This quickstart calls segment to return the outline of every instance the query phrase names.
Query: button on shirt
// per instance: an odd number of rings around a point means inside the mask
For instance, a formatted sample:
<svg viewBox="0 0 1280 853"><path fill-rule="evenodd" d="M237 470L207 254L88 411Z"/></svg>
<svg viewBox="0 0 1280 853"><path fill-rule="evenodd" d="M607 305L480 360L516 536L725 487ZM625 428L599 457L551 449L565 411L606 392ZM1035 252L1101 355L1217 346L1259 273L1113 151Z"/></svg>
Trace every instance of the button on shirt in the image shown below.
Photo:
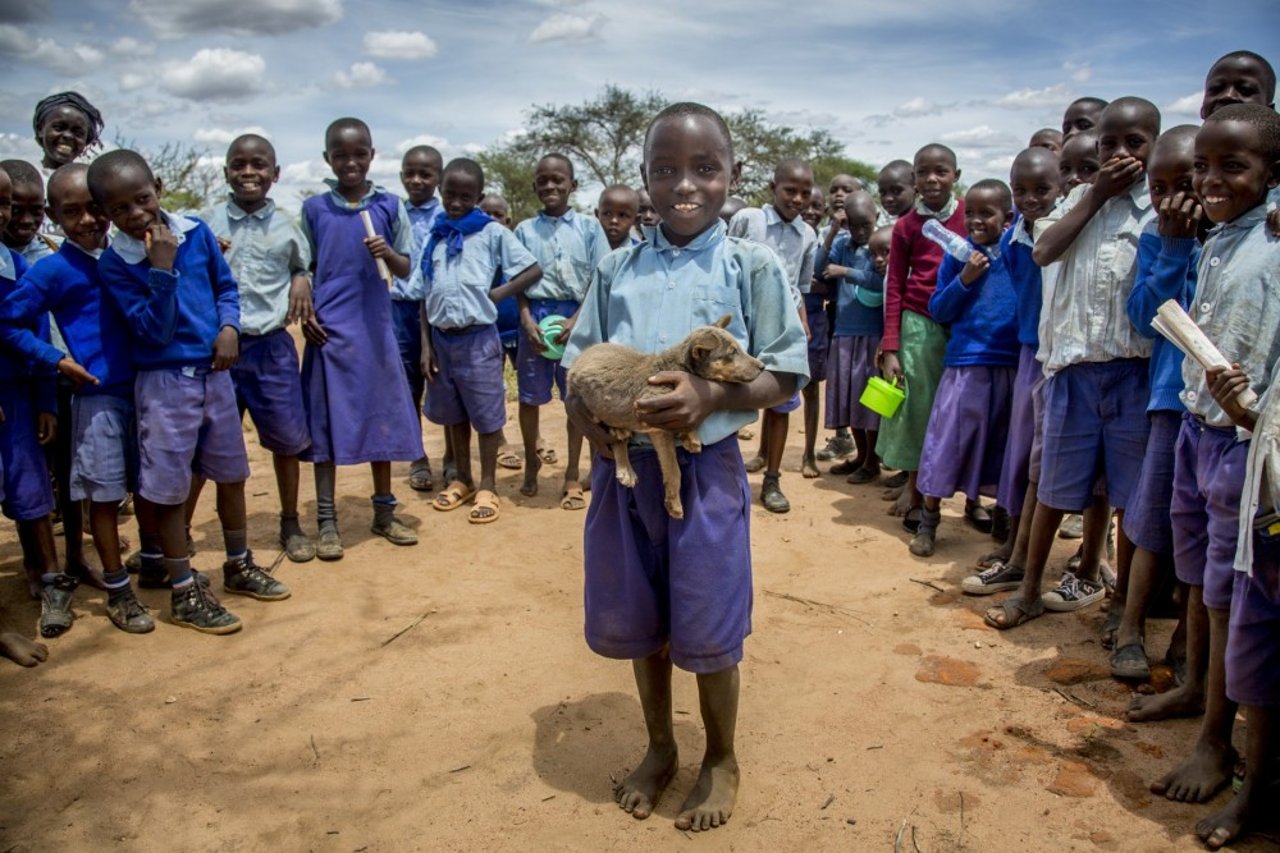
<svg viewBox="0 0 1280 853"><path fill-rule="evenodd" d="M544 276L524 293L527 298L581 302L586 293L596 266L610 250L607 236L596 219L570 210L560 217L549 216L544 212L517 225L514 234L536 259Z"/></svg>
<svg viewBox="0 0 1280 853"><path fill-rule="evenodd" d="M423 287L428 322L431 326L447 330L496 323L498 312L489 292L499 270L510 280L536 263L536 259L507 228L496 222L490 222L481 230L465 237L461 252L452 258L447 257L447 241L442 239L435 245L431 261L434 266L433 281L428 282L422 272L423 257L414 264L413 276Z"/></svg>
<svg viewBox="0 0 1280 853"><path fill-rule="evenodd" d="M713 324L727 313L731 319L727 330L770 371L797 375L801 387L808 376L807 340L791 301L786 274L774 253L752 242L726 237L723 223L717 222L684 247L671 246L659 228L645 227L646 243L611 253L600 263L561 361L566 368L590 345L609 341L652 354L676 345L698 326ZM724 439L755 419L754 411L720 411L712 413L699 427L698 436L705 445Z"/></svg>
<svg viewBox="0 0 1280 853"><path fill-rule="evenodd" d="M734 215L729 223L728 234L767 246L776 254L782 264L797 308L803 305L803 295L809 292L814 271L815 258L818 247L817 236L811 227L797 216L789 222L783 220L772 204L766 204L761 208L746 208Z"/></svg>
<svg viewBox="0 0 1280 853"><path fill-rule="evenodd" d="M1256 393L1263 395L1280 356L1280 240L1268 233L1265 221L1267 209L1261 205L1231 222L1219 225L1211 233L1202 250L1197 273L1197 284L1189 315L1230 363L1239 363ZM1209 393L1204 372L1195 360L1187 357L1182 364L1184 387L1181 397L1188 411L1214 426L1230 427L1233 423Z"/></svg>
<svg viewBox="0 0 1280 853"><path fill-rule="evenodd" d="M443 215L439 199L434 196L422 205L405 204L405 208L411 227L412 248L408 255L412 260L418 258L429 237L430 229L439 215ZM410 301L420 301L424 295L421 280L416 280L412 274L407 278L396 278L390 292L393 300Z"/></svg>
<svg viewBox="0 0 1280 853"><path fill-rule="evenodd" d="M240 289L241 333L245 335L264 335L286 326L292 280L296 274L306 274L312 262L308 242L296 222L277 210L273 201L268 199L262 207L249 214L231 200L216 205L203 217L216 236L231 243L224 255Z"/></svg>
<svg viewBox="0 0 1280 853"><path fill-rule="evenodd" d="M1139 335L1127 316L1127 303L1137 272L1137 250L1141 233L1155 217L1145 182L1137 180L1129 190L1107 200L1083 228L1061 258L1057 275L1045 275L1039 360L1044 361L1046 376L1073 364L1150 357L1151 341ZM1034 224L1037 238L1078 204L1091 186L1076 187L1059 206Z"/></svg>

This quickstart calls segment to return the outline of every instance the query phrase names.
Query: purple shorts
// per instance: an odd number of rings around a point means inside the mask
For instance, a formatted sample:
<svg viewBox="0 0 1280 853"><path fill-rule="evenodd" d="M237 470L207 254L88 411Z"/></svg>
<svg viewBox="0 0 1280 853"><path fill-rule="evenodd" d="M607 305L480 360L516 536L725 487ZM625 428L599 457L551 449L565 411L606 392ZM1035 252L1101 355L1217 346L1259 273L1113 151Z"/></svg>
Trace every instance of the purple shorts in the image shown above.
<svg viewBox="0 0 1280 853"><path fill-rule="evenodd" d="M138 444L134 402L132 398L123 398L104 394L72 396L71 465L69 483L69 497L74 501L87 500L97 503L118 503L137 487L138 463Z"/></svg>
<svg viewBox="0 0 1280 853"><path fill-rule="evenodd" d="M1021 515L1030 481L1030 464L1037 433L1042 434L1042 429L1037 429L1034 398L1037 387L1042 386L1044 379L1042 365L1036 360L1036 348L1023 345L1020 352L1018 368L1013 384L1007 443L1003 458L997 492L997 503L1013 516Z"/></svg>
<svg viewBox="0 0 1280 853"><path fill-rule="evenodd" d="M184 503L189 495L193 470L216 483L236 483L248 479L249 469L233 379L228 371L212 371L206 368L175 368L138 371L135 382L135 394L140 462L138 494L151 502L166 506Z"/></svg>
<svg viewBox="0 0 1280 853"><path fill-rule="evenodd" d="M837 336L832 339L827 364L826 412L825 425L828 429L844 427L861 430L878 431L880 424L879 415L862 405L859 400L869 378L880 374L875 362L875 356L880 344L880 338L867 336Z"/></svg>
<svg viewBox="0 0 1280 853"><path fill-rule="evenodd" d="M585 637L591 649L604 657L636 660L656 653L669 643L671 659L680 668L697 673L716 673L741 661L744 641L751 631L752 581L749 529L750 493L737 440L732 436L693 454L678 449L685 519L670 519L664 507L662 478L654 451L632 447L630 457L640 482L632 489L617 483L615 462L598 457L592 467L592 498L585 521L584 542L585 582Z"/></svg>
<svg viewBox="0 0 1280 853"><path fill-rule="evenodd" d="M1203 600L1207 607L1224 611L1230 607L1234 578L1234 561L1237 545L1240 506L1247 464L1248 444L1237 441L1235 429L1210 427L1186 413L1176 442L1171 514L1175 570L1179 581L1203 588Z"/></svg>
<svg viewBox="0 0 1280 853"><path fill-rule="evenodd" d="M0 507L6 517L21 522L32 521L49 515L54 509L54 498L44 450L39 443L36 430L38 413L33 382L18 380L0 384L0 409L4 415L4 420L0 422L0 466L3 479L3 500Z"/></svg>
<svg viewBox="0 0 1280 853"><path fill-rule="evenodd" d="M518 338L517 351L517 382L519 403L540 406L551 402L553 384L558 391L560 398L564 399L567 370L556 360L548 359L535 350L522 330ZM572 316L578 309L579 302L544 299L530 299L530 308L534 321L538 322L550 315Z"/></svg>
<svg viewBox="0 0 1280 853"><path fill-rule="evenodd" d="M811 334L807 347L810 383L818 383L826 379L830 344L829 323L826 311L820 310L807 312L807 320Z"/></svg>
<svg viewBox="0 0 1280 853"><path fill-rule="evenodd" d="M798 390L787 400L767 410L778 414L788 414L800 408L801 404L801 391Z"/></svg>
<svg viewBox="0 0 1280 853"><path fill-rule="evenodd" d="M1182 420L1182 413L1168 410L1150 412L1150 431L1140 472L1123 519L1123 531L1135 546L1156 554L1170 554L1174 551L1170 507L1173 492L1175 451Z"/></svg>
<svg viewBox="0 0 1280 853"><path fill-rule="evenodd" d="M431 336L433 351L439 373L427 385L424 413L432 423L448 426L469 422L478 433L487 434L499 431L506 424L505 389L503 378L503 350L496 325L476 325L456 332L432 328Z"/></svg>
<svg viewBox="0 0 1280 853"><path fill-rule="evenodd" d="M1243 705L1257 707L1274 707L1280 705L1280 620L1280 540L1264 537L1255 532L1253 577L1241 572L1234 573L1226 654L1226 693L1231 700Z"/></svg>
<svg viewBox="0 0 1280 853"><path fill-rule="evenodd" d="M1093 499L1098 478L1105 475L1106 494L1113 508L1126 509L1142 463L1149 426L1146 410L1149 399L1148 361L1144 359L1124 359L1098 363L1079 363L1068 366L1048 379L1045 388L1044 439L1038 493L1039 501L1052 508L1070 512L1082 511Z"/></svg>
<svg viewBox="0 0 1280 853"><path fill-rule="evenodd" d="M303 400L298 354L293 339L284 328L263 336L245 336L241 338L239 359L230 371L236 387L237 401L242 410L247 409L258 433L261 446L274 454L293 457L311 445Z"/></svg>
<svg viewBox="0 0 1280 853"><path fill-rule="evenodd" d="M1015 374L1014 367L986 366L958 366L944 368L928 424L918 477L918 488L924 496L947 499L960 491L975 501L981 495L994 495L999 480L1009 427L1009 411Z"/></svg>

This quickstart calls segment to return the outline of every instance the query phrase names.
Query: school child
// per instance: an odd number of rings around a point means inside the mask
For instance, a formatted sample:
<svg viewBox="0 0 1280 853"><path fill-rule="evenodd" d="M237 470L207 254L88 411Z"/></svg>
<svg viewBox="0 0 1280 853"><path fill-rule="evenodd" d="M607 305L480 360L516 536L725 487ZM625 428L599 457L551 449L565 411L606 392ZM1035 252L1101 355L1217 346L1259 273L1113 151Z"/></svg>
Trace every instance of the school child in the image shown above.
<svg viewBox="0 0 1280 853"><path fill-rule="evenodd" d="M638 202L638 228L651 227L656 227L659 223L658 213L655 208L647 190L643 188L637 188Z"/></svg>
<svg viewBox="0 0 1280 853"><path fill-rule="evenodd" d="M521 334L518 302L514 296L509 296L497 304L498 316L496 323L505 358L514 372L518 369L518 344ZM508 203L503 196L490 193L483 196L478 207L496 222L508 229L513 228ZM523 468L523 460L517 448L508 442L504 428L501 432L501 440L497 460L498 467L516 470ZM456 471L450 433L446 428L445 432L446 444L445 467L447 481L455 478ZM506 283L506 277L500 273L495 276L492 286L498 287ZM541 455L548 451L540 434L537 441L537 451Z"/></svg>
<svg viewBox="0 0 1280 853"><path fill-rule="evenodd" d="M440 203L435 194L443 167L442 154L430 145L416 145L404 153L401 164L400 180L408 198L405 208L411 225L412 245L408 254L411 259L427 239L431 225L440 213ZM393 325L402 363L416 413L421 413L424 390L424 380L421 373L421 324L420 313L422 294L412 289L412 276L396 277L391 290ZM424 451L423 456L410 464L408 484L415 491L433 491L434 483L430 462Z"/></svg>
<svg viewBox="0 0 1280 853"><path fill-rule="evenodd" d="M423 370L428 385L425 414L429 420L450 430L458 476L438 493L432 507L440 511L452 511L475 499L467 520L474 524L490 524L499 518L500 506L495 487L496 463L506 417L502 349L496 325L498 303L522 293L543 275L536 260L510 230L492 220L477 207L484 189L484 172L475 161L458 157L445 167L442 182L443 217L437 219L414 267L414 275L424 277ZM479 435L481 474L478 491L472 475L470 444L472 427ZM492 286L498 275L506 276L506 284ZM535 453L527 454L524 465L532 467Z"/></svg>
<svg viewBox="0 0 1280 853"><path fill-rule="evenodd" d="M1040 476L1023 580L1018 593L985 613L986 623L1002 631L1042 615L1045 609L1071 612L1103 597L1098 543L1087 535L1079 574L1066 571L1056 589L1042 597L1040 586L1051 544L1064 513L1090 506L1104 519L1128 505L1145 448L1148 426L1145 407L1149 397L1147 362L1152 344L1134 329L1126 313L1136 271L1136 244L1154 214L1143 177L1150 150L1160 130L1160 112L1147 100L1129 97L1114 101L1103 111L1099 125L1099 158L1105 162L1094 184L1076 187L1054 211L1038 220L1033 258L1042 268L1059 261L1058 275L1046 276L1043 315L1053 319L1040 325L1040 352L1047 378L1044 391L1044 431ZM1105 473L1106 495L1094 496L1097 472ZM1129 544L1121 529L1118 541L1121 562L1126 562ZM1106 523L1086 527L1086 533L1105 535Z"/></svg>
<svg viewBox="0 0 1280 853"><path fill-rule="evenodd" d="M804 379L807 366L804 331L788 289L793 285L774 254L754 242L727 237L718 216L737 173L728 128L717 113L701 105L682 103L667 107L652 120L645 135L643 174L662 224L646 228L646 243L608 255L599 267L564 357L567 364L593 343L610 341L652 352L674 345L698 326L732 315L728 329L767 369L750 383L725 385L677 372L660 374L652 380L673 383L676 390L638 403L646 422L676 431L697 430L704 448L697 455L677 450L682 479L683 521L667 516L655 453L638 442L629 455L640 476L635 489L618 485L605 431L593 423L571 391L566 409L590 439L599 457L592 468L594 494L584 527L585 633L590 649L608 658L631 659L649 736L645 760L614 788L618 806L638 819L650 816L679 767L672 711L672 665L695 673L707 741L702 768L674 823L681 830L707 830L726 823L732 813L740 777L734 743L743 643L751 627L750 491L735 434L758 410L787 399Z"/></svg>
<svg viewBox="0 0 1280 853"><path fill-rule="evenodd" d="M1063 142L1063 133L1055 128L1042 128L1032 135L1028 143L1028 147L1041 147L1050 151L1056 156L1060 155Z"/></svg>
<svg viewBox="0 0 1280 853"><path fill-rule="evenodd" d="M827 191L830 220L825 227L820 229L814 225L821 251L830 253L831 241L845 229L845 199L852 193L863 190L862 184L854 176L842 173L832 176ZM816 453L816 461L828 461L849 456L856 448L848 427L839 427L823 448ZM835 300L829 298L827 305L828 327L834 326L834 315L837 309ZM815 265L815 283L822 280L821 272L827 265L819 261ZM811 377L817 376L813 372L811 363ZM825 371L821 377L827 378ZM878 217L883 213L878 210Z"/></svg>
<svg viewBox="0 0 1280 853"><path fill-rule="evenodd" d="M161 188L143 157L123 148L99 156L88 168L87 179L92 198L118 229L114 239L98 260L103 289L123 315L131 336L135 379L134 388L140 459L137 495L140 530L157 535L172 587L171 618L175 624L211 634L230 634L243 626L192 573L183 518L194 470L217 483L217 509L225 544L223 589L269 602L289 597L289 588L257 567L248 548L244 488L249 472L230 367L237 358L240 311L236 284L213 233L200 221L163 212L157 199ZM156 544L143 540L144 553Z"/></svg>
<svg viewBox="0 0 1280 853"><path fill-rule="evenodd" d="M40 232L45 219L45 200L44 183L39 172L35 167L23 160L9 159L0 162L0 166L10 177L12 188L12 203L9 221L2 234L4 244L10 249L18 251L29 265L54 253L58 243Z"/></svg>
<svg viewBox="0 0 1280 853"><path fill-rule="evenodd" d="M374 490L372 532L399 546L416 545L416 533L394 515L397 503L391 488L391 461L416 461L423 457L421 425L406 382L392 381L403 373L387 282L381 279L375 261L380 258L393 276L408 276L413 227L401 199L366 178L375 151L367 124L350 117L334 120L326 130L324 155L336 178L325 179L330 191L307 199L302 207L301 228L309 243L314 267L313 287L314 319L302 326L306 340L302 369L303 397L311 443L300 457L315 464L318 529L317 556L324 561L341 559L343 551L335 504L336 465L370 463ZM367 237L359 213L368 212L377 236Z"/></svg>
<svg viewBox="0 0 1280 853"><path fill-rule="evenodd" d="M34 110L32 124L35 140L41 151L41 167L49 175L54 170L78 159L86 152L101 147L101 135L105 124L100 112L78 92L66 91L47 96L38 102Z"/></svg>
<svg viewBox="0 0 1280 853"><path fill-rule="evenodd" d="M517 374L520 425L526 460L521 494L531 498L538 493L537 476L543 462L536 452L539 429L539 408L551 402L553 385L564 398L566 372L559 362L543 356L546 349L538 323L550 315L566 317L556 343L567 341L596 266L611 247L597 218L581 215L570 208L572 194L578 187L571 160L554 152L541 158L535 167L534 186L543 207L536 216L516 226L514 235L536 259L543 276L517 295L522 333L518 343ZM562 510L582 510L586 503L579 470L582 437L572 422L567 424L567 460L560 500Z"/></svg>
<svg viewBox="0 0 1280 853"><path fill-rule="evenodd" d="M877 180L877 191L883 215L878 220L878 226L895 225L898 219L914 208L917 192L912 163L900 159L889 162L880 170Z"/></svg>
<svg viewBox="0 0 1280 853"><path fill-rule="evenodd" d="M46 638L60 635L71 626L70 600L78 581L59 570L51 518L54 501L42 446L53 440L56 429L56 398L52 373L47 370L35 371L30 361L14 348L0 346L0 411L5 416L0 423L0 476L3 480L0 508L5 516L15 521L23 554L23 563L31 596L41 598L40 632ZM8 300L29 268L20 253L0 245L0 300ZM5 170L0 169L0 231L7 225L12 194L11 180ZM31 330L47 338L47 321L42 317Z"/></svg>
<svg viewBox="0 0 1280 853"><path fill-rule="evenodd" d="M1059 159L1059 171L1062 195L1067 195L1079 185L1093 183L1101 167L1098 157L1097 134L1095 130L1087 130L1074 133L1065 139Z"/></svg>
<svg viewBox="0 0 1280 853"><path fill-rule="evenodd" d="M895 222L885 285L884 324L881 365L885 380L905 385L906 397L895 417L881 424L875 450L885 466L909 473L907 482L890 512L904 517L904 527L914 534L922 512L922 497L917 488L918 467L934 396L942 374L946 332L929 314L929 302L936 287L943 249L922 234L925 222L933 218L955 234L966 235L964 202L954 197L952 189L960 174L953 151L940 144L928 144L916 153L912 169L915 193L912 207Z"/></svg>
<svg viewBox="0 0 1280 853"><path fill-rule="evenodd" d="M804 294L803 301L809 335L808 348L810 381L802 390L804 426L804 444L802 456L802 477L811 479L820 476L815 451L820 410L820 383L826 379L828 354L831 340L831 316L835 302L830 302L827 281L820 275L821 267L815 253L815 263L809 292ZM826 201L822 188L816 185L811 188L810 201L799 217L818 234L826 214Z"/></svg>
<svg viewBox="0 0 1280 853"><path fill-rule="evenodd" d="M1260 397L1266 394L1280 364L1280 244L1266 225L1266 194L1280 182L1280 115L1260 104L1234 104L1217 108L1196 135L1193 187L1206 215L1215 225L1201 252L1191 316L1232 365L1236 381L1202 371L1195 359L1184 359L1182 400L1187 409L1176 445L1171 515L1177 578L1191 586L1188 597L1188 673L1203 671L1204 629L1208 627L1205 711L1198 739L1183 764L1152 785L1152 792L1183 802L1205 802L1230 782L1237 756L1231 744L1236 707L1233 695L1252 708L1276 705L1275 587L1257 594L1234 573L1249 444L1237 430L1237 422L1248 428L1257 416L1214 385L1230 385L1235 392L1249 388ZM1259 816L1258 805L1273 793L1253 790L1209 819L1213 826L1229 836ZM1274 761L1273 714L1250 715L1265 728L1258 733L1267 746L1261 756ZM1254 578L1272 580L1272 566L1259 571L1254 561ZM1255 763L1248 771L1268 774L1265 763ZM1245 511L1252 528L1255 511ZM1239 600L1233 600L1237 583L1241 583Z"/></svg>
<svg viewBox="0 0 1280 853"><path fill-rule="evenodd" d="M809 202L813 185L813 174L808 164L798 160L784 160L777 164L769 188L773 200L760 208L745 208L734 216L729 225L728 235L759 242L774 251L786 271L795 304L808 340L810 335L803 297L810 290L817 250L816 233L799 217ZM756 456L745 465L748 472L765 471L760 500L767 510L777 513L789 513L790 503L780 488L781 464L788 430L789 413L800 407L800 392L791 398L766 410L763 417L760 446Z"/></svg>
<svg viewBox="0 0 1280 853"><path fill-rule="evenodd" d="M1005 255L999 251L1002 236L1013 219L1013 199L1007 184L989 178L975 183L965 195L965 224L972 253L963 264L948 254L939 268L937 286L928 306L934 320L948 327L942 375L928 425L918 473L918 490L924 495L920 523L908 547L913 555L927 557L933 554L937 529L941 521L940 502L963 490L967 497L966 516L972 514L981 494L995 495L1008 434L1010 405L1019 352L1017 298Z"/></svg>
<svg viewBox="0 0 1280 853"><path fill-rule="evenodd" d="M623 184L616 184L606 187L600 194L594 214L599 222L607 238L611 250L633 245L639 241L631 235L638 218L639 197L635 190Z"/></svg>
<svg viewBox="0 0 1280 853"><path fill-rule="evenodd" d="M1198 233L1202 215L1192 182L1196 127L1184 124L1164 132L1155 142L1147 168L1148 188L1157 218L1140 236L1135 284L1128 300L1128 316L1139 333L1154 340L1150 368L1149 434L1137 483L1124 519L1124 532L1135 548L1128 579L1118 578L1108 621L1114 633L1110 667L1114 677L1145 680L1151 675L1144 642L1146 611L1163 578L1161 568L1173 554L1173 535L1170 517L1176 440L1186 408L1181 402L1183 354L1150 326L1159 307L1172 298L1187 310L1195 293L1196 268L1200 252Z"/></svg>
<svg viewBox="0 0 1280 853"><path fill-rule="evenodd" d="M1022 579L1039 475L1036 450L1042 441L1042 426L1036 412L1042 412L1043 369L1037 357L1042 309L1043 273L1032 257L1034 223L1054 209L1060 190L1058 161L1048 149L1033 147L1018 153L1011 167L1010 185L1018 217L1001 238L999 252L1010 275L1016 297L1018 353L1018 367L1014 382L1010 411L1010 425L997 493L997 506L1008 512L1011 533L997 550L978 560L979 573L962 580L962 589L969 594L988 594L1016 587Z"/></svg>
<svg viewBox="0 0 1280 853"><path fill-rule="evenodd" d="M873 482L879 475L879 460L875 453L876 434L879 427L879 416L858 402L867 381L876 371L876 357L883 328L883 268L877 269L870 243L875 232L878 211L873 198L865 190L845 195L842 219L846 227L838 236L828 238L821 264L824 277L834 282L832 298L836 305L831 351L827 361L826 428L852 430L851 441L857 454L832 466L829 472L847 477L847 482L855 484ZM880 237L887 261L887 232Z"/></svg>
<svg viewBox="0 0 1280 853"><path fill-rule="evenodd" d="M104 571L108 617L115 626L128 633L147 633L154 629L154 621L137 597L121 560L117 507L136 484L137 446L133 399L134 371L128 333L116 310L105 301L97 261L107 245L108 219L91 199L86 178L87 166L72 163L55 171L48 184L49 214L67 237L57 253L31 268L0 306L0 338L7 349L18 353L45 375L57 370L74 383L76 390L70 404L72 417L67 421L71 459L67 498L71 502L89 501L90 532ZM42 606L41 630L44 636L55 636L71 626L73 615L69 609L76 579L65 575L55 578ZM34 331L51 312L63 331L68 354L40 338Z"/></svg>
<svg viewBox="0 0 1280 853"><path fill-rule="evenodd" d="M1064 112L1062 123L1062 132L1064 142L1076 134L1097 129L1103 111L1108 105L1108 101L1095 97L1088 96L1078 98L1071 103Z"/></svg>
<svg viewBox="0 0 1280 853"><path fill-rule="evenodd" d="M292 218L278 211L268 193L280 175L275 150L268 140L254 133L237 137L226 151L224 175L230 189L229 199L214 206L204 218L225 249L223 254L238 285L240 306L240 355L231 369L239 408L250 413L262 446L272 453L280 504L279 542L292 562L305 562L315 558L315 545L300 527L298 512L300 465L298 455L310 445L296 347L286 327L295 322L304 324L315 321L309 274L311 259L309 245Z"/></svg>

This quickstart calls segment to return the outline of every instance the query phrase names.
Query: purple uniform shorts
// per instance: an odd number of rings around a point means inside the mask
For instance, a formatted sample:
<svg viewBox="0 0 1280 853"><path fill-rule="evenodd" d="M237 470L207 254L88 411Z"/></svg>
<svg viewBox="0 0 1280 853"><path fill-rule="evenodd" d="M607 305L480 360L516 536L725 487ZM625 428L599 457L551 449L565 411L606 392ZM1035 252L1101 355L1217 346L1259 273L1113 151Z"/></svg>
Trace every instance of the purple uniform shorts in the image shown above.
<svg viewBox="0 0 1280 853"><path fill-rule="evenodd" d="M54 508L53 494L44 450L39 444L37 434L37 407L33 382L19 380L0 384L0 409L4 415L4 420L0 422L0 463L3 479L3 501L0 505L5 516L16 521L32 521L48 515Z"/></svg>
<svg viewBox="0 0 1280 853"><path fill-rule="evenodd" d="M121 501L137 486L138 464L137 426L133 399L104 394L72 396L71 466L69 484L69 495L72 500L87 500L98 503L113 503Z"/></svg>
<svg viewBox="0 0 1280 853"><path fill-rule="evenodd" d="M459 330L444 330L432 328L432 347L439 373L427 385L424 413L432 423L448 426L469 422L479 434L488 434L499 430L506 424L505 389L503 381L503 349L496 326L491 324L474 326Z"/></svg>
<svg viewBox="0 0 1280 853"><path fill-rule="evenodd" d="M293 457L311 445L303 400L298 354L293 339L284 328L266 335L241 337L240 357L231 370L240 409L249 411L263 448L275 454Z"/></svg>
<svg viewBox="0 0 1280 853"><path fill-rule="evenodd" d="M1169 410L1150 412L1150 431L1139 476L1124 516L1123 527L1125 533L1136 546L1157 554L1171 554L1173 550L1173 537L1170 510L1173 491L1175 451L1183 414Z"/></svg>
<svg viewBox="0 0 1280 853"><path fill-rule="evenodd" d="M1235 571L1226 653L1226 692L1231 701L1254 707L1280 707L1280 539L1267 538L1255 531L1253 576Z"/></svg>
<svg viewBox="0 0 1280 853"><path fill-rule="evenodd" d="M522 330L517 342L517 381L519 403L540 406L551 402L553 384L558 391L560 398L564 400L567 371L558 360L547 359L536 350ZM578 309L579 303L573 301L542 299L530 299L530 308L534 321L539 322L547 316L556 315L571 317Z"/></svg>
<svg viewBox="0 0 1280 853"><path fill-rule="evenodd" d="M1241 498L1247 464L1248 444L1237 440L1235 428L1212 428L1189 414L1184 414L1176 445L1171 513L1175 569L1178 579L1188 584L1203 587L1203 600L1207 607L1226 611L1231 603Z"/></svg>

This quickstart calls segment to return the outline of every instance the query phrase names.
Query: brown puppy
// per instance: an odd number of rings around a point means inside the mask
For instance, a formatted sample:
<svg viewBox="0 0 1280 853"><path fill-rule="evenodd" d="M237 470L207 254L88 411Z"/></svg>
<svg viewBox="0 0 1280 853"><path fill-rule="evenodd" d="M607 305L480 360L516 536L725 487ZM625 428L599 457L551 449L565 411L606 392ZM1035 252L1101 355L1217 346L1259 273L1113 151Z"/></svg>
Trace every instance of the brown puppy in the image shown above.
<svg viewBox="0 0 1280 853"><path fill-rule="evenodd" d="M628 441L634 432L648 433L657 454L664 483L665 507L672 518L683 518L683 509L680 494L681 477L676 457L676 434L641 424L634 406L639 399L668 393L674 386L649 384L648 378L661 371L682 371L719 382L751 382L764 368L763 363L746 353L735 338L725 330L732 317L725 315L715 325L699 327L677 345L655 354L645 354L619 344L603 343L589 347L574 362L568 373L568 385L579 396L596 421L608 427L614 439L611 446L616 462L618 482L627 487L634 487L637 478L628 456ZM681 445L689 452L700 452L701 446L696 434L680 434Z"/></svg>

